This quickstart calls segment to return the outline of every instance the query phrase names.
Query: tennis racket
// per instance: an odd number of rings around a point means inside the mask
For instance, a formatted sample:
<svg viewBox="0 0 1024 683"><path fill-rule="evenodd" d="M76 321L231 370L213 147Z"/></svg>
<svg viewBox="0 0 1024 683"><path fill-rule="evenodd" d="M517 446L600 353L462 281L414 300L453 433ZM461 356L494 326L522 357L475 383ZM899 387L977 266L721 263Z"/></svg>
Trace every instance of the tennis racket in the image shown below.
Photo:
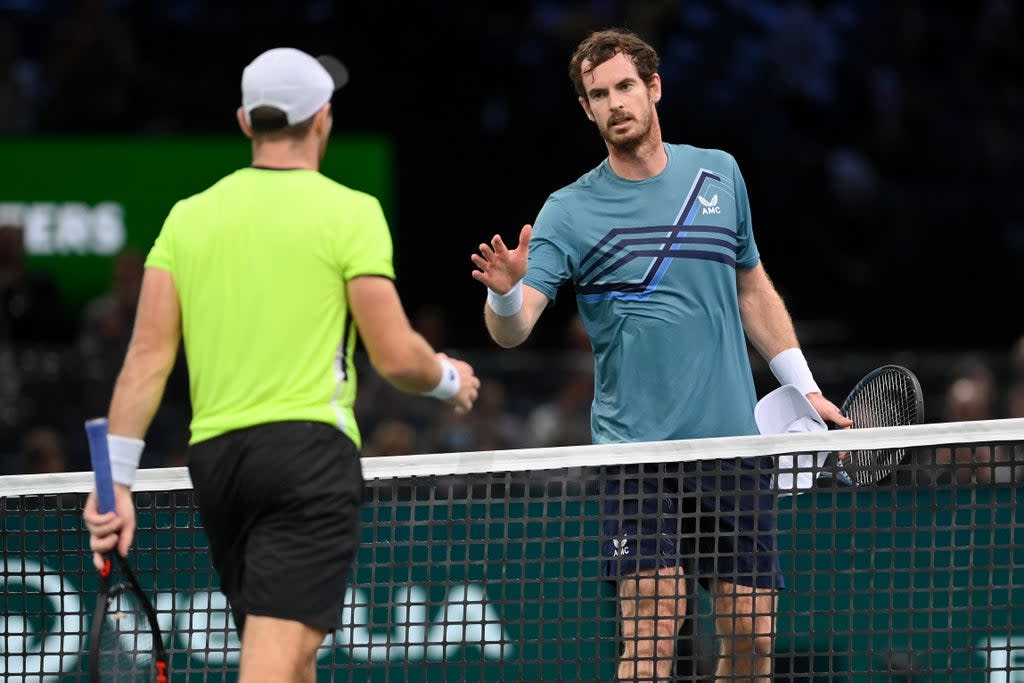
<svg viewBox="0 0 1024 683"><path fill-rule="evenodd" d="M130 682L168 683L167 658L155 610L143 591L127 560L115 550L106 554L99 578L98 596L90 629L89 662L90 683ZM114 488L107 445L107 419L98 417L85 422L96 487L99 512L115 510Z"/></svg>
<svg viewBox="0 0 1024 683"><path fill-rule="evenodd" d="M919 424L924 422L924 402L922 389L916 376L907 368L897 365L885 365L870 372L857 383L840 406L840 412L853 421L852 428L891 427ZM904 461L911 449L905 448L887 448L849 451L844 459L837 462L836 478L847 485L866 486L873 485L888 477L899 464Z"/></svg>

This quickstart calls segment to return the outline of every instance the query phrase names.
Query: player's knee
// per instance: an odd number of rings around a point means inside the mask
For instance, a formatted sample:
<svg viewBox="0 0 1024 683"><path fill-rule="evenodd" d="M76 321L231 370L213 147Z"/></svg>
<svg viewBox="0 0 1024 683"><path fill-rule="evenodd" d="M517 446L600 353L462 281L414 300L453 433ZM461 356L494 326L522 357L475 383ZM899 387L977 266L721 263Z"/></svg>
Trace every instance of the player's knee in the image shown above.
<svg viewBox="0 0 1024 683"><path fill-rule="evenodd" d="M760 628L756 620L748 618L721 620L719 624L727 627L720 630L724 647L729 651L736 654L771 656L773 652L773 640L770 628Z"/></svg>
<svg viewBox="0 0 1024 683"><path fill-rule="evenodd" d="M751 639L752 654L759 656L768 657L773 654L773 640L771 636L765 635L755 635Z"/></svg>
<svg viewBox="0 0 1024 683"><path fill-rule="evenodd" d="M771 637L766 635L742 634L737 633L723 640L728 651L737 656L755 656L768 657L772 655L773 651L773 641Z"/></svg>

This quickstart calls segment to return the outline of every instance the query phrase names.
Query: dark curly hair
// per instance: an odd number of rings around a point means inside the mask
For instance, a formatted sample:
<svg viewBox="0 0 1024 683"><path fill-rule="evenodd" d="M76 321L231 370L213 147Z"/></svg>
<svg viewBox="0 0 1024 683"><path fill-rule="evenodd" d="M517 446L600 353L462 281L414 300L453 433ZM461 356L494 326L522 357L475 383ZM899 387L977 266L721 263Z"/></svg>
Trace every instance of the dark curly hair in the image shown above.
<svg viewBox="0 0 1024 683"><path fill-rule="evenodd" d="M654 49L629 29L613 28L594 32L581 42L571 57L569 65L569 76L578 95L586 98L586 92L583 82L583 61L589 61L588 71L610 59L619 53L627 54L635 65L641 79L648 84L659 67L659 57Z"/></svg>

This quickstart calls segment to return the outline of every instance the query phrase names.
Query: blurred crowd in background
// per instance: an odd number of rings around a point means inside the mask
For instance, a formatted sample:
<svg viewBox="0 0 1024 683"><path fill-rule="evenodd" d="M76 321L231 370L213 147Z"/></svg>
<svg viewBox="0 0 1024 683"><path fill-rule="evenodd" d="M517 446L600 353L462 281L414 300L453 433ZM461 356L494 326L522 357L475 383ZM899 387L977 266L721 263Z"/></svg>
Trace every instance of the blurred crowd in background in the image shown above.
<svg viewBox="0 0 1024 683"><path fill-rule="evenodd" d="M363 363L358 408L367 456L587 444L593 363L569 293L562 295L522 350L504 352L488 342L482 321L483 290L470 277L469 253L497 231L509 238L533 218L548 193L574 180L604 157L602 143L580 111L566 74L570 51L589 30L614 25L631 27L660 50L665 95L658 107L666 140L726 149L736 156L747 181L761 255L795 317L805 350L824 389L839 401L856 379L880 363L901 362L917 372L926 388L928 421L1024 417L1024 302L1020 264L1024 258L1024 194L1017 192L1024 158L1024 51L1021 4L1007 0L983 0L935 8L923 1L684 0L467 2L280 0L249 5L215 1L0 0L0 136L232 134L240 70L256 53L282 43L338 55L348 64L353 80L335 99L336 130L388 135L395 142L398 215L395 226L398 285L414 324L435 346L474 361L485 383L474 413L459 418L434 401L400 395ZM0 225L0 474L88 469L81 420L105 413L131 329L145 254L127 250L112 261L110 291L71 313L50 274L34 269L24 256L21 225ZM148 438L144 466L181 465L188 434L187 368L180 361ZM759 395L774 385L765 363L754 357ZM1023 477L1024 467L955 476Z"/></svg>

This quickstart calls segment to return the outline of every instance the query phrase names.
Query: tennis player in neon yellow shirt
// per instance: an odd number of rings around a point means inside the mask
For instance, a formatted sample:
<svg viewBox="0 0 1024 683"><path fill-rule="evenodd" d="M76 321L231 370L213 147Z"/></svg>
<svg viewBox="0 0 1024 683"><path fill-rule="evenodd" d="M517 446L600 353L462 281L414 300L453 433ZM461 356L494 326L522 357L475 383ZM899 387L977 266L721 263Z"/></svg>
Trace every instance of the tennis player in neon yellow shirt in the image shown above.
<svg viewBox="0 0 1024 683"><path fill-rule="evenodd" d="M189 467L212 557L242 639L239 681L314 681L316 652L327 634L339 626L348 572L357 550L363 481L359 458L360 434L352 412L357 388L352 356L358 333L376 370L399 390L444 399L461 413L471 409L480 385L470 365L437 353L409 324L393 281L392 244L378 200L325 178L318 170L332 126L330 98L348 77L336 58L315 58L292 48L275 48L260 55L243 70L239 125L252 142L253 163L174 205L148 257L134 332L110 405L108 443L116 492L116 512L99 515L93 492L83 512L94 553L127 552L135 531L135 513L130 491L148 430L183 340L188 364L192 410Z"/></svg>

